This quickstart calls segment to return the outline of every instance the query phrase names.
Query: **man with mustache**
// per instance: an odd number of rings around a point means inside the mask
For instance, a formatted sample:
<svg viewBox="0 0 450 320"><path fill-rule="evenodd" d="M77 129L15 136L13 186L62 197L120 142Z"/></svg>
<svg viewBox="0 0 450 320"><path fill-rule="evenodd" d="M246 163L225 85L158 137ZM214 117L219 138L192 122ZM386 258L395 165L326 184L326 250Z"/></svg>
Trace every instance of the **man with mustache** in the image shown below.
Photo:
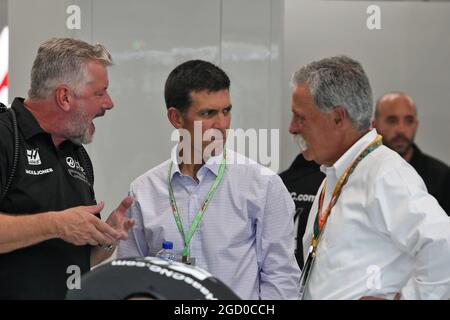
<svg viewBox="0 0 450 320"><path fill-rule="evenodd" d="M280 177L268 169L225 147L227 130L231 122L230 80L223 70L209 62L201 60L191 60L181 64L171 71L165 83L165 97L168 120L181 136L179 144L173 150L172 157L139 177L131 184L130 193L135 201L127 214L137 222L126 241L119 241L118 257L143 256L154 256L161 248L161 244L167 240L173 242L176 255L184 262L193 263L206 270L226 284L242 299L296 299L298 295L299 268L295 259L293 224L294 204Z"/></svg>
<svg viewBox="0 0 450 320"><path fill-rule="evenodd" d="M0 209L0 299L64 299L67 289L76 289L76 280L71 282L71 276L78 276L88 271L91 267L111 256L117 240L126 239L128 230L133 224L132 220L125 218L125 212L132 202L132 197L126 197L104 223L99 218L105 203L97 203L94 196L92 164L86 151L82 145L92 141L95 130L93 120L114 107L108 92L108 78L107 67L112 65L111 55L101 44L91 45L83 41L67 38L54 38L45 42L39 47L31 72L31 84L27 99L15 98L11 108L0 114L0 178L1 186ZM14 164L14 159L18 159L14 174Z"/></svg>
<svg viewBox="0 0 450 320"><path fill-rule="evenodd" d="M448 269L450 262L450 219L435 199L428 193L422 180L415 170L394 151L382 145L381 138L371 126L373 106L371 85L362 65L354 59L344 56L334 56L306 64L294 73L292 80L292 117L290 131L302 138L301 149L304 158L318 163L326 176L317 193L310 212L303 242L305 262L301 279L301 296L307 299L445 299L450 298L450 273Z"/></svg>
<svg viewBox="0 0 450 320"><path fill-rule="evenodd" d="M414 138L418 127L417 110L416 105L412 98L406 94L401 92L392 92L386 94L379 98L376 104L375 115L373 126L383 137L383 143L390 148L398 153L415 168L424 181L430 194L436 198L448 215L450 215L450 168L441 161L423 153L414 142Z"/></svg>

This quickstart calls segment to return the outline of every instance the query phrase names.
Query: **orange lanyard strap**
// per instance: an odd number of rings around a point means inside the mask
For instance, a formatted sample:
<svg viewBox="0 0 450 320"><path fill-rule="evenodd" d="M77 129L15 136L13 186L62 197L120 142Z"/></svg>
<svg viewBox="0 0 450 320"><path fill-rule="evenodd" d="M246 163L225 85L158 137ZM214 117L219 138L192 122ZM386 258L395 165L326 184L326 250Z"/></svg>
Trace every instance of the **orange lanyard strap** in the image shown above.
<svg viewBox="0 0 450 320"><path fill-rule="evenodd" d="M311 243L314 252L317 247L319 238L325 224L328 218L332 208L336 203L339 197L343 187L347 182L349 177L353 172L358 164L369 154L377 148L382 144L382 135L378 135L358 156L352 163L344 172L340 177L332 193L330 202L324 212L320 215L322 208L325 194L326 186L326 181L320 195L318 209L314 224L314 232L313 237Z"/></svg>

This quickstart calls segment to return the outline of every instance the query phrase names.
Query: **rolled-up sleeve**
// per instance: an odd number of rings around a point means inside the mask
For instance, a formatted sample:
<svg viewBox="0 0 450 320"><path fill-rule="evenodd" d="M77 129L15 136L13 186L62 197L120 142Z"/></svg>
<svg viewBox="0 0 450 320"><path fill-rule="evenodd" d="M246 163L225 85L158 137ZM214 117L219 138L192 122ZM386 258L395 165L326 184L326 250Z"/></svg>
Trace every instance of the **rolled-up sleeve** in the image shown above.
<svg viewBox="0 0 450 320"><path fill-rule="evenodd" d="M411 257L414 263L414 272L401 291L402 299L450 299L450 219L434 197L427 193L425 186L417 174L411 172L412 168L404 167L399 170L393 170L379 179L376 184L375 200L381 214L378 227L389 235L395 243Z"/></svg>

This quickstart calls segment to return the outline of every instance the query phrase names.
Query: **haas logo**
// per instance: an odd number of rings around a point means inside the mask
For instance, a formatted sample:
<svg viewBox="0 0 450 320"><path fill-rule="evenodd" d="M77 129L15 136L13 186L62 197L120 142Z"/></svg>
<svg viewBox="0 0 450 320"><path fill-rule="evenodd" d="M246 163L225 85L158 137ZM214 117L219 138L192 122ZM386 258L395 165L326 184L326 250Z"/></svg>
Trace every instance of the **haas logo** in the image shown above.
<svg viewBox="0 0 450 320"><path fill-rule="evenodd" d="M28 163L31 165L41 165L41 161L40 158L38 151L38 149L33 149L31 150L25 150L27 151L27 155Z"/></svg>

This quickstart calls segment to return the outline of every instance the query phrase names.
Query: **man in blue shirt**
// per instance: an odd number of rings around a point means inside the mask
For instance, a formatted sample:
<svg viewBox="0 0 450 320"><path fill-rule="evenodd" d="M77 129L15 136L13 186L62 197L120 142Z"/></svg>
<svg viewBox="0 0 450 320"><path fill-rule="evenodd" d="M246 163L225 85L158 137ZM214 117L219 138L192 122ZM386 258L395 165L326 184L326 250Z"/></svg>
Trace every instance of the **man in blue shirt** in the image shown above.
<svg viewBox="0 0 450 320"><path fill-rule="evenodd" d="M141 256L154 256L166 239L174 243L174 251L182 261L193 263L208 271L227 285L242 299L297 299L299 290L299 268L295 260L293 223L294 203L278 175L245 157L225 148L226 134L231 122L230 81L224 71L209 62L198 60L182 63L170 73L165 86L165 97L169 122L180 132L180 142L175 148L171 158L140 176L131 184L130 193L135 200L127 215L137 222L130 232L128 240L119 242L118 257Z"/></svg>

